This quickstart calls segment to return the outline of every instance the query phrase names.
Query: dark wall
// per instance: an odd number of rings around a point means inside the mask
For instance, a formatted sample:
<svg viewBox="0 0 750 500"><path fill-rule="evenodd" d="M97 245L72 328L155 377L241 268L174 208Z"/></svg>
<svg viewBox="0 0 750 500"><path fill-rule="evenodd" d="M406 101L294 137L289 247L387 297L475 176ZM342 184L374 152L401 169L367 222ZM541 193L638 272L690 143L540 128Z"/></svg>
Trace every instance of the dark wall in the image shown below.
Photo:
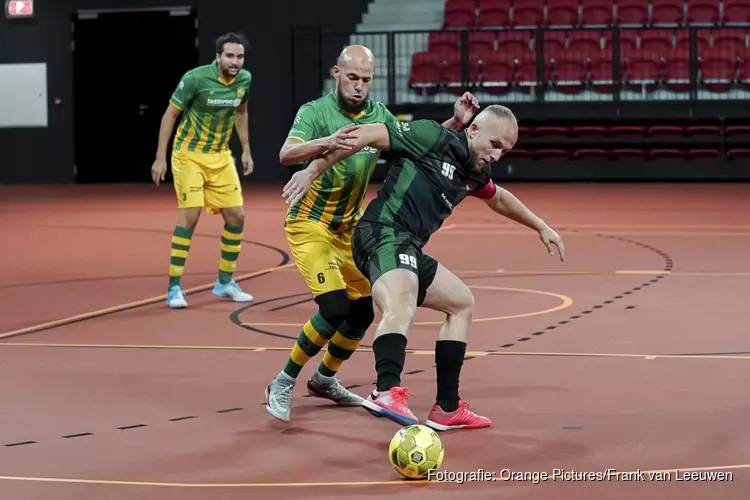
<svg viewBox="0 0 750 500"><path fill-rule="evenodd" d="M227 31L245 31L252 45L246 66L253 74L254 82L250 97L250 125L251 143L256 167L252 181L277 181L287 179L288 170L278 164L278 152L293 117L297 103L292 102L291 47L291 28L297 25L320 25L326 30L352 33L366 8L369 0L274 0L262 3L262 12L258 2L241 2L233 0L194 0L188 4L177 0L173 2L157 2L145 0L57 0L37 4L38 15L37 19L11 24L4 18L0 19L0 63L46 62L48 67L49 127L44 129L0 129L0 147L4 153L4 161L0 168L0 182L47 183L72 182L74 178L73 145L71 22L73 13L79 9L93 9L194 6L198 12L201 62L209 62L214 56L213 39ZM104 78L116 74L116 61L111 61L103 67ZM155 50L154 57L166 57L169 52ZM56 96L62 100L59 106L53 103ZM143 165L147 172L151 165ZM169 96L164 96L165 107Z"/></svg>

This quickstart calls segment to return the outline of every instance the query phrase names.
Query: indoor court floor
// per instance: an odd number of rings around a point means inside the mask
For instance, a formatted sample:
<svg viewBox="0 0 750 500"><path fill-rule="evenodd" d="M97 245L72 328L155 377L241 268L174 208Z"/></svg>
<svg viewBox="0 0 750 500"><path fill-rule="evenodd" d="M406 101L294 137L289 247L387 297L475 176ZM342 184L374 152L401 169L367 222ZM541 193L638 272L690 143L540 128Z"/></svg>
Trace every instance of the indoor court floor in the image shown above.
<svg viewBox="0 0 750 500"><path fill-rule="evenodd" d="M746 499L750 475L750 399L750 343L747 329L750 270L750 184L621 185L611 184L508 185L509 189L560 232L565 241L566 261L548 255L536 233L492 213L476 198L465 201L425 248L467 282L475 293L477 309L460 390L473 409L492 418L493 428L440 434L446 447L442 471L454 473L485 471L495 481L402 481L388 463L387 446L398 425L357 408L338 408L305 396L304 383L297 385L290 425L274 420L263 407L265 385L282 367L301 327L316 309L289 255L284 236L282 186L249 184L245 188L247 218L237 277L256 301L240 305L215 298L210 291L218 266L221 217L204 215L195 233L186 268L189 309L172 311L164 305L171 233L177 216L171 185L110 186L0 187L2 243L0 290L0 498L9 500L164 499L369 498L484 499L701 499ZM421 309L410 335L404 381L412 394L410 407L423 419L434 401L435 383L432 348L441 317ZM340 380L364 396L375 377L370 330L362 347L340 371ZM320 356L305 367L301 382L316 368Z"/></svg>

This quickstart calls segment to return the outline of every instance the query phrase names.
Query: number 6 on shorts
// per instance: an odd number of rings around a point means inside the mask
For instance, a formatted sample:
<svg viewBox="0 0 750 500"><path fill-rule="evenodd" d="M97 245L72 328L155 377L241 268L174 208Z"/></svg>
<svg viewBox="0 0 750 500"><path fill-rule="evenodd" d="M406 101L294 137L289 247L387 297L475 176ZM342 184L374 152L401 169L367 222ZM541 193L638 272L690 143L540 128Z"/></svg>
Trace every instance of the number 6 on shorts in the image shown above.
<svg viewBox="0 0 750 500"><path fill-rule="evenodd" d="M400 261L403 265L410 266L416 269L417 269L417 261L416 257L411 255L405 254L399 254L399 257Z"/></svg>

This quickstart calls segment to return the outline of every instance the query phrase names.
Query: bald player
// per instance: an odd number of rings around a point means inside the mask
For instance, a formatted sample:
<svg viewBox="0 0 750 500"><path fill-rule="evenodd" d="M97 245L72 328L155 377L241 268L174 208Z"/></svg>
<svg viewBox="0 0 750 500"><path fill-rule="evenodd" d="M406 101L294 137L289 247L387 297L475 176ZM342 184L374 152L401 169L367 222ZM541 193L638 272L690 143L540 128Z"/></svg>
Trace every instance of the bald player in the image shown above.
<svg viewBox="0 0 750 500"><path fill-rule="evenodd" d="M385 417L403 425L418 424L419 420L407 405L407 388L400 384L405 361L408 331L418 306L429 308L447 315L434 344L438 394L425 424L437 430L489 427L490 419L470 411L467 403L459 398L459 378L465 354L469 330L474 314L474 297L464 282L421 249L467 195L482 198L491 210L536 231L550 254L554 245L564 261L564 249L560 236L509 192L495 185L491 179L490 166L515 145L518 133L517 119L508 108L494 104L483 110L462 134L449 130L430 120L419 120L409 123L391 122L363 125L348 133L357 139L352 151L367 147L393 152L396 160L377 196L369 205L354 231L352 246L355 264L372 286L372 295L383 317L375 332L373 346L378 385L361 405L377 417ZM346 158L350 151L340 150L314 162L312 166L325 171L331 165ZM463 252L464 257L471 258L470 250Z"/></svg>
<svg viewBox="0 0 750 500"><path fill-rule="evenodd" d="M285 165L304 163L309 167L296 173L287 187L301 183L308 189L304 197L295 198L287 212L285 226L287 241L296 264L311 293L318 310L303 327L284 367L266 388L266 408L272 416L286 422L290 421L292 392L302 367L327 344L327 351L307 384L308 394L330 400L345 406L360 406L362 398L346 389L338 382L336 375L341 365L357 348L374 318L370 285L353 263L351 251L352 231L362 212L362 203L380 151L370 147L354 150L350 129L361 124L390 123L392 127L399 122L382 103L369 99L376 60L369 48L353 44L342 51L333 70L335 89L327 95L305 104L300 108L280 153L280 162ZM459 130L469 121L478 108L472 95L466 94L454 105L454 116L442 125ZM345 151L349 158L335 165L320 177L309 166L309 162L325 152Z"/></svg>

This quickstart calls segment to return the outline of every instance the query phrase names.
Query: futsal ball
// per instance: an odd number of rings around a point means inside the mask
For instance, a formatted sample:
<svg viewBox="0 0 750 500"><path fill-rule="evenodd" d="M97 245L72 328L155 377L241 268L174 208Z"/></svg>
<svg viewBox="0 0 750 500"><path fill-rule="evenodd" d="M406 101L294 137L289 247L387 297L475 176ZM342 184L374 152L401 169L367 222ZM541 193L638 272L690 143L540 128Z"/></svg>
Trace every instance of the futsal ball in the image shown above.
<svg viewBox="0 0 750 500"><path fill-rule="evenodd" d="M433 429L423 425L410 425L402 428L392 437L389 447L389 460L396 471L407 479L423 479L427 477L430 470L436 471L441 466L444 456L444 448L441 439Z"/></svg>

